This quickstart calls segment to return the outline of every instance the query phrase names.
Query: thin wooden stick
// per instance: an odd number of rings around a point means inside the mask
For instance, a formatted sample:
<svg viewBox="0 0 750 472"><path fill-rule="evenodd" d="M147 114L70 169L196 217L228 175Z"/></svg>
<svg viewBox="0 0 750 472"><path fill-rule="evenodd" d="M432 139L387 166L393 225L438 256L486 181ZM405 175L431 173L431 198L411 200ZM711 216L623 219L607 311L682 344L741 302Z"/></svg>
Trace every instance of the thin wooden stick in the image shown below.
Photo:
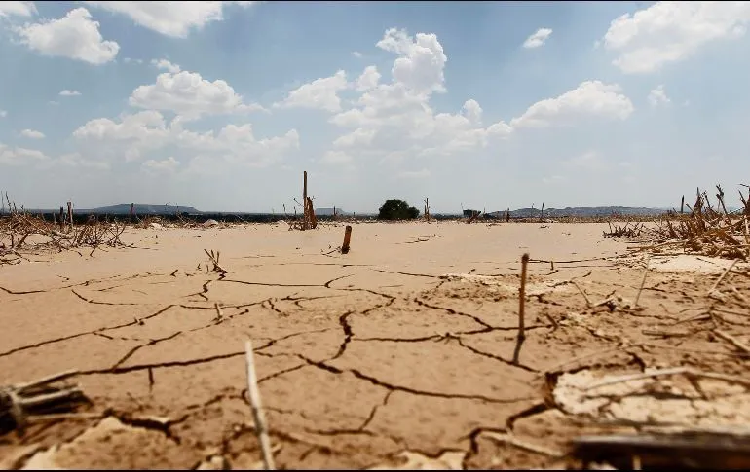
<svg viewBox="0 0 750 472"><path fill-rule="evenodd" d="M218 322L223 320L223 314L221 308L218 303L214 303L214 307L217 314L213 321L217 321Z"/></svg>
<svg viewBox="0 0 750 472"><path fill-rule="evenodd" d="M743 343L742 343L727 333L717 329L712 332L718 337L723 340L728 342L736 348L741 350L747 353L750 353L750 347Z"/></svg>
<svg viewBox="0 0 750 472"><path fill-rule="evenodd" d="M645 285L646 278L649 271L650 256L648 256L646 261L646 265L640 286L636 297L634 303L634 308L637 308L640 297L642 292Z"/></svg>
<svg viewBox="0 0 750 472"><path fill-rule="evenodd" d="M527 267L529 260L529 253L524 253L521 260L522 264L521 277L519 293L519 319L516 346L514 350L512 363L518 365L521 347L525 339L525 324L524 320L525 302L525 290L527 271Z"/></svg>
<svg viewBox="0 0 750 472"><path fill-rule="evenodd" d="M252 343L248 339L245 344L247 375L248 395L254 420L256 433L261 447L264 465L266 470L275 470L275 466L266 423L262 408L259 389L258 391L257 380L254 364Z"/></svg>
<svg viewBox="0 0 750 472"><path fill-rule="evenodd" d="M590 300L586 294L580 286L576 281L571 279L570 282L577 288L584 298L587 306L590 309L592 304L591 304Z"/></svg>
<svg viewBox="0 0 750 472"><path fill-rule="evenodd" d="M29 408L58 400L67 398L82 392L80 388L76 386L74 386L51 393L40 395L30 398L20 398L20 405L25 408Z"/></svg>
<svg viewBox="0 0 750 472"><path fill-rule="evenodd" d="M529 443L522 440L509 433L502 434L490 431L486 431L481 436L486 437L498 442L511 445L530 452L552 457L561 457L565 454L563 452L554 450L541 446Z"/></svg>
<svg viewBox="0 0 750 472"><path fill-rule="evenodd" d="M717 289L719 285L724 279L732 269L737 262L738 262L738 259L734 259L730 265L722 274L716 281L712 287L708 292L707 295L709 295Z"/></svg>
<svg viewBox="0 0 750 472"><path fill-rule="evenodd" d="M14 385L13 388L20 392L28 388L41 385L50 383L74 376L80 372L77 370L67 370L38 380Z"/></svg>
<svg viewBox="0 0 750 472"><path fill-rule="evenodd" d="M588 390L603 386L629 381L642 380L659 377L683 374L695 378L705 378L715 380L719 380L742 385L750 386L750 380L737 377L714 373L702 372L697 371L691 368L683 367L672 368L657 370L648 373L619 376L592 383L583 389Z"/></svg>
<svg viewBox="0 0 750 472"><path fill-rule="evenodd" d="M607 349L602 351L597 351L582 355L578 356L572 358L559 363L551 367L545 369L543 374L556 372L560 369L564 367L586 359L594 357L601 356L615 352L623 352L623 349L627 347L637 347L640 345L626 346L621 345L616 347Z"/></svg>

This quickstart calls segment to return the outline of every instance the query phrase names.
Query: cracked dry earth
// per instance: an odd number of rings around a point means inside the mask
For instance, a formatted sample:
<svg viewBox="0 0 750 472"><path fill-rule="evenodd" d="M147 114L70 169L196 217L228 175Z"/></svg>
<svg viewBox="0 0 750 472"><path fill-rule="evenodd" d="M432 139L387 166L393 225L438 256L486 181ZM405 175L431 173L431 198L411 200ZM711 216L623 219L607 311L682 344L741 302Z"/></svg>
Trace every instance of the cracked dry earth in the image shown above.
<svg viewBox="0 0 750 472"><path fill-rule="evenodd" d="M628 253L626 242L602 238L603 224L526 224L488 225L448 222L401 224L355 224L350 254L326 253L341 243L344 226L324 226L313 232L288 232L285 225L249 225L207 230L162 229L130 230L124 238L137 247L81 256L74 252L32 256L32 262L0 269L0 384L6 385L77 368L81 373L76 379L92 402L88 413L107 413L105 419L58 419L31 423L23 438L11 433L0 438L0 464L5 468L261 468L259 448L245 394L244 340L253 340L257 375L278 468L526 468L559 466L546 450L559 451L570 438L585 433L632 431L632 426L594 425L580 419L588 413L610 409L608 419L630 419L633 408L658 410L660 404L627 406L610 395L606 405L575 397L575 375L599 378L683 365L742 377L748 360L710 333L716 322L740 339L747 323L750 279L738 264L725 283L732 288L706 296L727 261L654 257L636 310L630 310L643 276L643 258ZM521 253L531 253L526 306L526 337L517 366L511 363L516 334ZM731 422L732 413L749 404L742 388L722 396L737 401L697 413L707 424ZM225 274L213 273L202 249L219 250ZM534 447L517 447L501 440L507 433ZM671 419L685 416L673 407ZM166 426L152 418L169 418Z"/></svg>

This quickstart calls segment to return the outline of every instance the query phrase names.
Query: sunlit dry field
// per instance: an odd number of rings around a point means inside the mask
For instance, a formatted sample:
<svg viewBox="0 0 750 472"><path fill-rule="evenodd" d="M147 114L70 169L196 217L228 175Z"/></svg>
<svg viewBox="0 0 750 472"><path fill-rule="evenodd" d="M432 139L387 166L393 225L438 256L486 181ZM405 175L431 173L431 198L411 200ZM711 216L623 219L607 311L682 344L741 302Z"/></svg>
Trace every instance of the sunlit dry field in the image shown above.
<svg viewBox="0 0 750 472"><path fill-rule="evenodd" d="M46 415L24 414L24 435L7 427L0 439L0 456L3 468L263 468L247 394L244 341L252 341L259 388L277 468L560 468L569 441L581 435L631 432L651 427L734 428L750 423L750 396L747 379L750 270L743 261L639 250L639 244L620 238L604 238L608 224L440 222L354 224L350 253L337 252L344 235L344 224L325 224L312 231L289 231L286 224L221 226L209 228L126 228L119 238L130 246L29 254L18 264L0 266L0 385L14 385L73 369L79 373L67 381L78 384L89 401L69 412ZM531 255L525 285L525 337L516 363L521 255ZM220 252L216 268L205 251ZM693 376L665 370L685 367Z"/></svg>

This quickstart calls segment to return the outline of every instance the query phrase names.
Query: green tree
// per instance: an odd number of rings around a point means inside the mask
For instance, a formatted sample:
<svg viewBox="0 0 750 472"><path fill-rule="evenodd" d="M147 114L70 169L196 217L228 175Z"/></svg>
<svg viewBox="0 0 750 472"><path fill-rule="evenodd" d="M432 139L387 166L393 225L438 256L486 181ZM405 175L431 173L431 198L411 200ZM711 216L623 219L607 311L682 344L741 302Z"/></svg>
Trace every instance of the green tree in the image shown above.
<svg viewBox="0 0 750 472"><path fill-rule="evenodd" d="M385 220L395 220L414 219L419 217L420 212L417 208L408 206L408 203L402 200L394 199L389 199L380 207L379 212L378 219Z"/></svg>

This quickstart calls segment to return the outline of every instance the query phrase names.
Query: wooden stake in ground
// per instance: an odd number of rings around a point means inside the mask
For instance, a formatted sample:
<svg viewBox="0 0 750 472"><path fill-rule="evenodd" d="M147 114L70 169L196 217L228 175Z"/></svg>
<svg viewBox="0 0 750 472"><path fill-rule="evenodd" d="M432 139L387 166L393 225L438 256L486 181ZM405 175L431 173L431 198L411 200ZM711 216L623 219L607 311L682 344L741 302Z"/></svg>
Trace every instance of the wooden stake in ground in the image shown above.
<svg viewBox="0 0 750 472"><path fill-rule="evenodd" d="M348 225L347 225L345 229L345 234L343 244L341 250L342 254L346 254L349 252L350 248L350 243L352 231L352 226Z"/></svg>
<svg viewBox="0 0 750 472"><path fill-rule="evenodd" d="M315 229L317 226L317 218L315 214L313 202L312 198L308 197L307 201L308 215L310 226L311 229Z"/></svg>
<svg viewBox="0 0 750 472"><path fill-rule="evenodd" d="M261 402L254 365L252 342L248 339L245 344L247 375L248 395L255 425L255 429L261 448L264 465L266 470L275 470L275 466L273 456L271 449L267 426L263 412Z"/></svg>
<svg viewBox="0 0 750 472"><path fill-rule="evenodd" d="M303 221L302 230L308 230L308 224L309 218L307 208L307 194L308 190L307 183L307 171L304 171L303 194Z"/></svg>
<svg viewBox="0 0 750 472"><path fill-rule="evenodd" d="M70 227L71 231L73 227L73 219L72 206L72 202L67 202L67 210L68 220Z"/></svg>
<svg viewBox="0 0 750 472"><path fill-rule="evenodd" d="M519 320L516 346L514 350L512 363L518 365L519 358L521 347L525 339L525 324L524 320L525 302L525 290L527 271L527 267L529 260L529 254L525 253L522 257L522 265L519 295Z"/></svg>

